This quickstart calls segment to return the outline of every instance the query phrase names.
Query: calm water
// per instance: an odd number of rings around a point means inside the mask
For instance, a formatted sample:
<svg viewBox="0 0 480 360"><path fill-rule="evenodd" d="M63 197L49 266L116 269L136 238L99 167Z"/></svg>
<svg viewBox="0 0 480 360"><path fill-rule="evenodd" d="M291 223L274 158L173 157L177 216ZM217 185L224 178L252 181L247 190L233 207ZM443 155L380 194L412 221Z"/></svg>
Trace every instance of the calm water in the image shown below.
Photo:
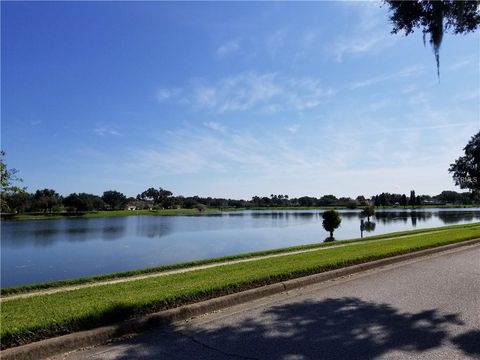
<svg viewBox="0 0 480 360"><path fill-rule="evenodd" d="M247 211L226 213L219 215L185 216L164 217L160 216L136 216L112 218L46 220L24 221L1 221L1 286L5 287L135 269L240 253L323 241L328 235L322 228L321 210L302 211L291 211ZM480 209L431 209L414 211L404 210L391 210L379 211L372 220L376 223L374 231L364 232L364 236L373 235L416 228L423 228L480 221ZM359 211L341 211L342 225L335 233L335 239L340 240L360 237L360 220Z"/></svg>

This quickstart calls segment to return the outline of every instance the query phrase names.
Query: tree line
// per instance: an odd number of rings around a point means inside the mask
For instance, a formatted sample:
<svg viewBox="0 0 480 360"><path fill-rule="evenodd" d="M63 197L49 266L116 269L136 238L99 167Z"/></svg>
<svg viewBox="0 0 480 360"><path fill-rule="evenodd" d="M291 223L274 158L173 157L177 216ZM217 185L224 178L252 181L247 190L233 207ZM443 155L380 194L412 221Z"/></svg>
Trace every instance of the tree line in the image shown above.
<svg viewBox="0 0 480 360"><path fill-rule="evenodd" d="M161 188L150 187L135 197L128 197L119 191L109 190L100 195L85 193L72 193L65 197L52 189L46 189L38 190L32 193L25 191L6 192L2 194L2 212L16 212L20 213L33 212L51 213L56 212L82 212L106 210L122 210L130 207L137 210L148 209L152 210L182 208L193 209L219 208L294 207L344 207L352 209L373 205L377 207L386 206L396 206L411 207L423 205L442 205L447 204L458 205L475 204L469 193L460 193L453 191L444 191L437 196L421 195L416 196L413 190L408 197L404 194L384 193L375 195L368 199L363 196L359 196L354 199L349 197L337 197L333 195L325 195L317 198L309 196L297 197L291 197L281 194L273 194L269 196L254 196L250 200L192 196L174 196L171 191Z"/></svg>

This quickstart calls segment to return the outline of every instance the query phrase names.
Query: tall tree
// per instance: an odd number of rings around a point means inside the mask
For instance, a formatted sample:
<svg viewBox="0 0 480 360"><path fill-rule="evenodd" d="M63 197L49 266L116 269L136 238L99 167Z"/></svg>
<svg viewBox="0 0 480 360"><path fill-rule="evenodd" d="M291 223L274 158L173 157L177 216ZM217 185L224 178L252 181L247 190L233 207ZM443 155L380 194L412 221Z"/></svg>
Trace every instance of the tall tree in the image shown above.
<svg viewBox="0 0 480 360"><path fill-rule="evenodd" d="M440 60L439 53L445 31L450 31L456 34L463 34L475 31L480 25L480 18L479 1L435 0L412 0L408 1L390 0L384 0L390 7L390 19L393 25L392 33L397 33L402 31L407 35L413 33L415 28L422 28L424 44L426 42L426 36L429 35L429 41L433 49L437 66L437 73L439 77Z"/></svg>
<svg viewBox="0 0 480 360"><path fill-rule="evenodd" d="M153 202L156 206L170 207L173 203L173 199L171 198L173 194L171 191L164 189L160 187L158 190L152 187L141 193L142 194L137 195L137 199L145 201L149 201Z"/></svg>
<svg viewBox="0 0 480 360"><path fill-rule="evenodd" d="M415 191L413 190L411 190L409 201L409 205L413 207L416 205L416 198Z"/></svg>
<svg viewBox="0 0 480 360"><path fill-rule="evenodd" d="M465 155L458 158L454 163L450 165L449 172L453 174L453 178L456 185L463 189L468 189L474 197L480 195L480 131L474 135L464 148Z"/></svg>
<svg viewBox="0 0 480 360"><path fill-rule="evenodd" d="M117 191L109 190L110 191L105 191L102 196L102 200L113 209L118 210L123 208L127 202L127 197L122 193Z"/></svg>

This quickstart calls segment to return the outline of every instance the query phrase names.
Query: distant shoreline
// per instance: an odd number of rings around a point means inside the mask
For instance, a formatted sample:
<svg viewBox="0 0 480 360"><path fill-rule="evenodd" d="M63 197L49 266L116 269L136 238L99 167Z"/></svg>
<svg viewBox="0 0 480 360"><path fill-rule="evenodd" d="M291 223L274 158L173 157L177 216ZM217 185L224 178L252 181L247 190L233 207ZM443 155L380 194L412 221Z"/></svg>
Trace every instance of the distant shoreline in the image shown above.
<svg viewBox="0 0 480 360"><path fill-rule="evenodd" d="M271 207L225 208L208 208L200 210L195 208L193 209L173 209L151 210L123 210L99 211L80 213L49 213L43 214L36 212L37 213L2 214L2 220L13 220L17 221L32 220L56 220L70 218L80 219L116 217L135 216L191 216L221 214L225 212L229 212L249 210L267 211L268 210L325 210L330 209L353 210L363 209L362 207L350 208L343 206L304 207L300 206L273 206ZM424 205L415 207L387 206L377 207L376 210L392 209L405 210L428 209L449 209L472 208L479 208L479 205Z"/></svg>

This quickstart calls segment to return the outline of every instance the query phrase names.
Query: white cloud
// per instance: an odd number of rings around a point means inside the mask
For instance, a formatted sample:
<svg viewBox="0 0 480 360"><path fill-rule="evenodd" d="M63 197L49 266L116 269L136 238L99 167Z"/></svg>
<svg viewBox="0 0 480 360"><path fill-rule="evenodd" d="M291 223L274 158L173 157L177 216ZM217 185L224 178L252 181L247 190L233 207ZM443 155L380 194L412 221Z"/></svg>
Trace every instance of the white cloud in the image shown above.
<svg viewBox="0 0 480 360"><path fill-rule="evenodd" d="M169 175L206 174L221 173L249 174L256 176L268 176L291 172L301 172L308 168L326 165L320 163L318 154L299 150L292 144L276 136L265 133L253 134L247 131L210 131L200 128L188 128L178 130L169 134L162 142L161 147L151 147L132 150L126 164L126 171L138 174L148 174L152 177ZM209 122L207 129L218 128L218 124Z"/></svg>
<svg viewBox="0 0 480 360"><path fill-rule="evenodd" d="M396 72L390 74L386 74L374 76L367 79L351 83L349 86L350 89L353 90L373 85L390 80L394 80L404 78L408 78L413 76L417 76L425 73L425 66L417 64L403 68Z"/></svg>
<svg viewBox="0 0 480 360"><path fill-rule="evenodd" d="M456 93L453 98L457 101L467 101L476 100L476 101L480 100L480 90L478 89L472 89L457 93Z"/></svg>
<svg viewBox="0 0 480 360"><path fill-rule="evenodd" d="M230 76L213 82L197 79L181 90L175 89L162 89L162 94L181 94L181 96L162 96L160 100L164 101L168 99L191 104L198 108L209 110L221 113L251 110L269 114L284 111L295 110L299 111L317 107L334 94L334 89L324 87L318 79L312 78L300 78L279 76L275 73L258 74L253 72Z"/></svg>
<svg viewBox="0 0 480 360"><path fill-rule="evenodd" d="M297 132L300 128L300 124L293 124L291 125L286 128L289 132L293 134L297 133Z"/></svg>
<svg viewBox="0 0 480 360"><path fill-rule="evenodd" d="M345 57L351 55L375 54L388 48L395 44L396 39L385 25L386 11L379 6L382 3L376 2L346 2L350 12L352 10L356 11L358 22L353 28L349 28L349 33L340 35L336 37L334 42L329 48L329 52L333 54L337 62L342 62Z"/></svg>
<svg viewBox="0 0 480 360"><path fill-rule="evenodd" d="M221 132L225 132L227 130L226 126L224 126L218 123L213 121L209 121L204 123L204 126L213 130Z"/></svg>
<svg viewBox="0 0 480 360"><path fill-rule="evenodd" d="M94 129L93 128L93 132L97 135L102 136L122 136L123 134L118 131L115 127L107 124L102 123L98 123Z"/></svg>
<svg viewBox="0 0 480 360"><path fill-rule="evenodd" d="M236 53L240 50L241 41L238 39L233 39L224 43L216 49L216 54L219 58L223 58L232 55Z"/></svg>
<svg viewBox="0 0 480 360"><path fill-rule="evenodd" d="M465 60L460 60L448 66L447 70L452 72L455 71L462 69L469 66L472 62L472 60L470 59L463 59Z"/></svg>
<svg viewBox="0 0 480 360"><path fill-rule="evenodd" d="M165 88L159 88L156 93L156 97L159 102L164 102L169 100L178 98L180 96L182 89L178 88L169 88L171 89Z"/></svg>
<svg viewBox="0 0 480 360"><path fill-rule="evenodd" d="M261 131L254 133L242 130L211 131L211 127L188 127L172 132L156 145L130 151L125 167L120 170L132 174L143 181L163 179L180 179L189 176L188 188L175 188L175 192L182 193L200 191L212 195L238 196L260 194L266 191L289 191L295 195L334 193L345 195L378 193L380 187L384 191L407 191L413 188L422 193L433 193L449 187L451 182L446 170L450 162L458 155L468 138L472 127L471 123L459 124L444 124L421 127L410 127L370 132L343 132L336 126L337 130L333 133L325 128L320 141L316 135L318 146L298 146L297 137L283 138L278 134ZM205 175L212 181L205 182L201 180ZM237 187L247 183L245 190ZM192 183L196 190L191 190ZM410 174L415 174L414 180ZM357 179L353 184L351 179Z"/></svg>
<svg viewBox="0 0 480 360"><path fill-rule="evenodd" d="M337 38L332 50L335 56L336 62L342 62L345 56L350 55L355 55L369 53L376 53L393 45L394 39L388 33L388 36L382 33L372 33L368 35L362 35L350 37L345 37Z"/></svg>

